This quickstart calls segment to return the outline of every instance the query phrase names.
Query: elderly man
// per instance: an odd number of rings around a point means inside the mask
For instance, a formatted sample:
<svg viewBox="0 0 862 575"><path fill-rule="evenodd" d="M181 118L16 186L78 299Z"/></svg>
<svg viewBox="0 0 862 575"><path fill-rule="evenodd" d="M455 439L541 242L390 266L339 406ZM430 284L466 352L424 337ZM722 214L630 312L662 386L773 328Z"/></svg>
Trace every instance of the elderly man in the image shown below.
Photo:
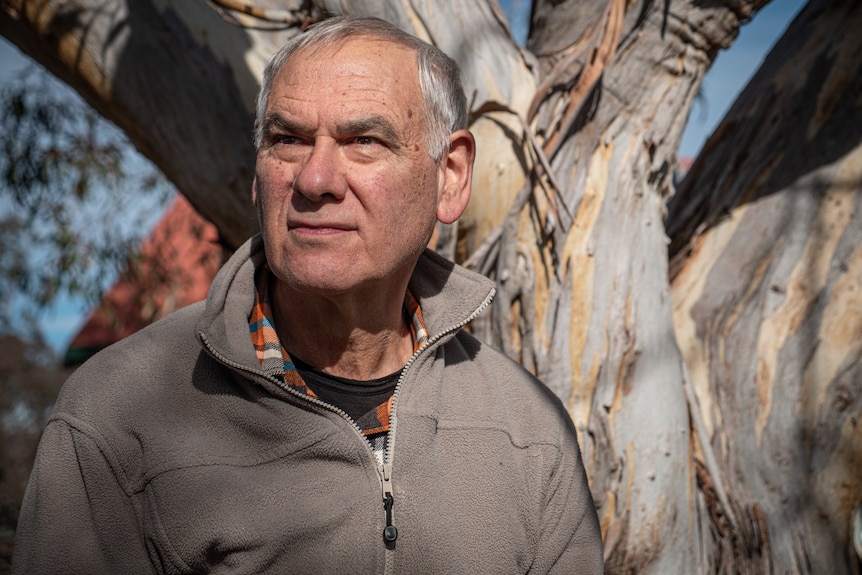
<svg viewBox="0 0 862 575"><path fill-rule="evenodd" d="M462 214L470 194L474 141L466 126L466 104L455 63L438 50L377 19L332 19L321 23L284 47L267 65L259 98L256 131L258 153L253 195L263 234L242 246L216 277L206 302L186 308L97 355L67 382L42 441L20 520L13 573L435 573L602 573L602 541L574 430L559 402L540 381L461 329L487 307L495 291L492 283L424 249L437 222L453 222Z"/></svg>

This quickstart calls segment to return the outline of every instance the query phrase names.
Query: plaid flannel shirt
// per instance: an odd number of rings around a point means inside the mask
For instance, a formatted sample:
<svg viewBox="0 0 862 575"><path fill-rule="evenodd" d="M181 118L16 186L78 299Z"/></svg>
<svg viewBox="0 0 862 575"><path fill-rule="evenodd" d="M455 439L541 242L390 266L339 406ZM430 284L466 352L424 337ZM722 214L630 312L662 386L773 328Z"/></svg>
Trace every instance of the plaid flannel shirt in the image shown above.
<svg viewBox="0 0 862 575"><path fill-rule="evenodd" d="M302 378L286 349L282 345L276 331L269 295L270 271L265 265L257 273L256 282L255 301L249 319L249 327L252 341L263 371L268 375L279 379L296 391L312 398L318 398ZM391 395L388 400L355 421L357 425L368 439L379 462L383 461L393 399ZM409 322L415 353L426 343L428 338L420 307L414 296L407 290L404 302L404 312Z"/></svg>

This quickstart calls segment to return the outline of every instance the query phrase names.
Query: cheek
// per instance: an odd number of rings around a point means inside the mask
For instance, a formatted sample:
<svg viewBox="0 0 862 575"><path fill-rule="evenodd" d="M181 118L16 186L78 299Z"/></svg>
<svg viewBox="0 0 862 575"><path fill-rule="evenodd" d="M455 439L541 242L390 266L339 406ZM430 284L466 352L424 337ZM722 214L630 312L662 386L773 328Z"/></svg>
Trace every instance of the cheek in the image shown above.
<svg viewBox="0 0 862 575"><path fill-rule="evenodd" d="M395 215L396 222L413 228L414 232L424 236L436 224L437 197L438 193L435 171L422 167L407 176L398 192L401 206Z"/></svg>
<svg viewBox="0 0 862 575"><path fill-rule="evenodd" d="M279 230L283 227L280 223L283 221L281 205L284 203L277 197L259 187L256 205L257 218L260 230L273 239L282 232Z"/></svg>
<svg viewBox="0 0 862 575"><path fill-rule="evenodd" d="M256 202L255 202L260 217L267 215L271 217L276 215L280 205L283 204L285 196L290 192L292 183L292 178L288 170L281 167L276 167L263 170L259 170L256 177L257 185Z"/></svg>
<svg viewBox="0 0 862 575"><path fill-rule="evenodd" d="M435 177L435 170L425 164L420 164L413 169L405 173L402 179L405 200L425 206L429 201L434 201L437 191L437 183Z"/></svg>

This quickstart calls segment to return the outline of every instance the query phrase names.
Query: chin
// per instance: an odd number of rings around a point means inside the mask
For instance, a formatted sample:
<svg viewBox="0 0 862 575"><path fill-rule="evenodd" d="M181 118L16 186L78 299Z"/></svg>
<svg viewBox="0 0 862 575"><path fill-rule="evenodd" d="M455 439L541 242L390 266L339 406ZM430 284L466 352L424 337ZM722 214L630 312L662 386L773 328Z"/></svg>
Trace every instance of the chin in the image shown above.
<svg viewBox="0 0 862 575"><path fill-rule="evenodd" d="M312 263L304 265L286 264L278 269L274 266L270 266L277 278L295 292L323 295L336 295L347 292L360 287L366 280L355 273L356 267L349 264L339 265L323 265Z"/></svg>

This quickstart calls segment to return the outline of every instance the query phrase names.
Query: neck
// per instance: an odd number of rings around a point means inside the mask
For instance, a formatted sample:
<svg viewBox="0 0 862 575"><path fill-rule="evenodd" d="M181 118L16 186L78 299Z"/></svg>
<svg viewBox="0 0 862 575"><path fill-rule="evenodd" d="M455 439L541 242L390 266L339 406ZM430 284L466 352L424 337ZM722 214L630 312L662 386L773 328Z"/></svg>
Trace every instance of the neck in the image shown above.
<svg viewBox="0 0 862 575"><path fill-rule="evenodd" d="M413 353L412 335L403 315L403 302L406 286L397 286L388 292L379 290L360 295L343 295L328 297L298 292L278 281L274 286L272 302L277 331L283 345L290 354L327 373L356 380L368 380L391 374L401 369Z"/></svg>

